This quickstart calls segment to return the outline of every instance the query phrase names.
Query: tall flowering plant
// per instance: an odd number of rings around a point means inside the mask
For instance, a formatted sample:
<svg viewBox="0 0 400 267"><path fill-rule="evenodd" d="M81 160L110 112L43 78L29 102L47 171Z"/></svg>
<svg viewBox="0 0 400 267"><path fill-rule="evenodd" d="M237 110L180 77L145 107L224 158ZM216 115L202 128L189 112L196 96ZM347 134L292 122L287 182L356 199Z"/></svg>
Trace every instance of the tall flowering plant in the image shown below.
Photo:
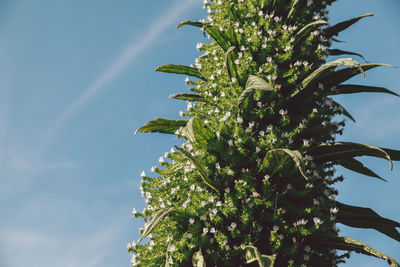
<svg viewBox="0 0 400 267"><path fill-rule="evenodd" d="M186 81L190 92L175 94L170 98L187 101L187 112L181 112L182 120L158 118L146 124L136 132L156 132L175 135L183 140L183 144L172 149L159 159L160 166L152 169L157 175L147 176L143 171L141 190L148 206L141 212L134 211L134 216L144 218L146 223L139 241L128 245L128 251L133 253L131 265L150 266L253 266L335 266L345 261L351 251L384 259L392 266L400 266L394 259L353 238L339 236L336 224L340 223L353 227L374 229L400 242L400 235L396 229L400 224L380 216L371 209L349 205L335 200L337 193L334 184L343 180L343 176L336 176L334 167L338 165L377 179L384 180L361 163L356 157L369 156L387 159L391 167L393 160L400 160L400 151L346 141L337 142L336 137L342 133L345 121L337 121L337 115L343 115L353 120L352 116L338 103L331 99L333 95L366 92L397 94L384 88L345 83L350 78L385 64L361 64L351 58L345 57L327 62L328 55L359 55L355 53L331 48L336 36L359 20L372 14L365 14L332 26L328 24L328 12L325 8L335 0L316 1L308 0L203 0L209 15L207 20L181 22L177 28L188 25L200 28L212 41L196 46L203 54L190 66L170 64L158 67L156 71L188 75Z"/></svg>

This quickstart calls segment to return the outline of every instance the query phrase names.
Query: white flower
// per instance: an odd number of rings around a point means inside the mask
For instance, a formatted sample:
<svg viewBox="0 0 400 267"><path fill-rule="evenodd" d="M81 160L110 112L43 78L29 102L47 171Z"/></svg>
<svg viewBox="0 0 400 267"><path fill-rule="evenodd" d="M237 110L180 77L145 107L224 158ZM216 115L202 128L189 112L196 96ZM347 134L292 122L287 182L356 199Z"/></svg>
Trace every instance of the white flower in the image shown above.
<svg viewBox="0 0 400 267"><path fill-rule="evenodd" d="M216 204L217 208L218 207L222 205L221 201L218 201Z"/></svg>
<svg viewBox="0 0 400 267"><path fill-rule="evenodd" d="M273 231L276 232L279 230L279 227L275 225L274 227L273 225Z"/></svg>
<svg viewBox="0 0 400 267"><path fill-rule="evenodd" d="M190 224L192 224L196 221L192 218L190 218L189 221Z"/></svg>
<svg viewBox="0 0 400 267"><path fill-rule="evenodd" d="M298 225L306 225L308 221L309 220L302 219L298 221L295 223Z"/></svg>
<svg viewBox="0 0 400 267"><path fill-rule="evenodd" d="M190 233L188 233L187 236L188 239L190 239L194 236Z"/></svg>
<svg viewBox="0 0 400 267"><path fill-rule="evenodd" d="M127 250L130 250L132 247L131 243L128 243L127 246Z"/></svg>
<svg viewBox="0 0 400 267"><path fill-rule="evenodd" d="M214 232L216 231L214 227L210 229L211 234L212 233L216 233Z"/></svg>
<svg viewBox="0 0 400 267"><path fill-rule="evenodd" d="M231 223L231 227L232 229L236 228L237 224L234 222Z"/></svg>
<svg viewBox="0 0 400 267"><path fill-rule="evenodd" d="M160 157L159 160L160 163L163 163L164 162L164 158L162 157Z"/></svg>
<svg viewBox="0 0 400 267"><path fill-rule="evenodd" d="M331 214L336 214L339 210L339 208L335 207L333 208L331 208L330 211Z"/></svg>
<svg viewBox="0 0 400 267"><path fill-rule="evenodd" d="M231 80L234 84L236 82L236 78L234 77L232 77Z"/></svg>
<svg viewBox="0 0 400 267"><path fill-rule="evenodd" d="M287 190L288 190L292 189L292 185L290 184L287 185Z"/></svg>
<svg viewBox="0 0 400 267"><path fill-rule="evenodd" d="M314 217L313 220L316 225L324 224L323 223L323 222L320 218L316 217Z"/></svg>
<svg viewBox="0 0 400 267"><path fill-rule="evenodd" d="M195 185L193 183L190 187L190 190L195 190Z"/></svg>
<svg viewBox="0 0 400 267"><path fill-rule="evenodd" d="M310 252L310 246L306 245L308 246L304 246L306 247L304 248L306 252Z"/></svg>
<svg viewBox="0 0 400 267"><path fill-rule="evenodd" d="M203 233L205 234L209 233L207 232L209 231L207 227L204 227L203 229Z"/></svg>
<svg viewBox="0 0 400 267"><path fill-rule="evenodd" d="M144 171L142 171L140 175L142 176L140 177L145 177L146 175Z"/></svg>
<svg viewBox="0 0 400 267"><path fill-rule="evenodd" d="M151 197L152 199L151 193L150 192L146 192L145 195L146 197L150 199Z"/></svg>
<svg viewBox="0 0 400 267"><path fill-rule="evenodd" d="M173 245L171 245L168 250L171 252L175 251L176 249L177 248Z"/></svg>
<svg viewBox="0 0 400 267"><path fill-rule="evenodd" d="M134 215L138 214L137 213L136 209L134 208L133 207L132 214Z"/></svg>
<svg viewBox="0 0 400 267"><path fill-rule="evenodd" d="M209 198L210 203L211 202L215 201L214 200L214 199L211 195Z"/></svg>
<svg viewBox="0 0 400 267"><path fill-rule="evenodd" d="M288 262L289 265L293 265L294 261L293 259L290 259Z"/></svg>
<svg viewBox="0 0 400 267"><path fill-rule="evenodd" d="M306 139L303 139L303 146L308 147L310 145L310 141Z"/></svg>

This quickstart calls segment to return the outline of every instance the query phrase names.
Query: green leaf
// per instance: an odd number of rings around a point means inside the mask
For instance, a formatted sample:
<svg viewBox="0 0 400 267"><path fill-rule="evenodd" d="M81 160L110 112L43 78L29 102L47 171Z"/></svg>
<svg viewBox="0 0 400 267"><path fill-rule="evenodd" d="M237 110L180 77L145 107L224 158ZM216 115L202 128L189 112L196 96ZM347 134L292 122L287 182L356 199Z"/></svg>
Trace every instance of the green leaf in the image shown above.
<svg viewBox="0 0 400 267"><path fill-rule="evenodd" d="M225 51L227 51L231 46L230 42L224 33L220 31L217 27L213 26L208 23L199 22L191 21L185 21L178 24L177 28L179 28L185 25L189 25L197 27L200 27L206 31L221 47Z"/></svg>
<svg viewBox="0 0 400 267"><path fill-rule="evenodd" d="M261 255L257 247L248 245L242 245L241 248L245 250L246 254L245 253L246 260L246 264L249 264L253 262L257 261L260 267L273 267L276 256L274 255L265 255L263 254Z"/></svg>
<svg viewBox="0 0 400 267"><path fill-rule="evenodd" d="M327 49L329 55L335 56L344 55L353 55L361 57L365 62L366 60L361 54L353 52L341 50L339 49Z"/></svg>
<svg viewBox="0 0 400 267"><path fill-rule="evenodd" d="M175 146L176 149L182 152L185 156L189 158L189 159L195 166L199 172L200 175L203 181L212 189L219 194L220 192L213 184L213 183L208 177L202 167L200 163L188 152L182 148Z"/></svg>
<svg viewBox="0 0 400 267"><path fill-rule="evenodd" d="M304 160L301 154L298 150L291 150L283 148L279 148L277 149L269 150L266 155L264 159L262 168L272 176L279 171L283 169L288 169L288 167L294 162L297 168L305 179L308 179L305 174L304 165Z"/></svg>
<svg viewBox="0 0 400 267"><path fill-rule="evenodd" d="M359 173L364 175L373 177L377 178L386 182L387 181L376 174L368 168L364 166L361 162L353 158L343 158L338 160L338 164L348 169Z"/></svg>
<svg viewBox="0 0 400 267"><path fill-rule="evenodd" d="M323 25L327 25L329 23L323 20L318 20L313 22L312 22L303 27L295 36L295 38L294 45L295 45L307 38L307 37L311 32L320 27Z"/></svg>
<svg viewBox="0 0 400 267"><path fill-rule="evenodd" d="M202 96L196 94L184 93L179 93L171 95L168 97L170 98L176 99L189 101L202 102L206 102L205 98Z"/></svg>
<svg viewBox="0 0 400 267"><path fill-rule="evenodd" d="M331 101L333 102L333 104L342 109L342 114L349 118L350 119L354 122L356 122L353 116L341 105L335 101Z"/></svg>
<svg viewBox="0 0 400 267"><path fill-rule="evenodd" d="M387 148L380 148L390 155L391 159L396 161L400 161L400 150L396 150Z"/></svg>
<svg viewBox="0 0 400 267"><path fill-rule="evenodd" d="M192 261L193 267L206 267L206 264L203 256L202 253L201 248L199 251L194 253L192 259Z"/></svg>
<svg viewBox="0 0 400 267"><path fill-rule="evenodd" d="M358 62L353 60L350 58L341 58L327 63L320 67L308 76L303 80L300 88L292 93L291 98L295 97L299 94L302 93L306 93L307 89L311 88L313 84L314 85L321 80L321 77L327 76L333 72L336 67L341 66L350 66L356 68L361 72L364 73L363 70Z"/></svg>
<svg viewBox="0 0 400 267"><path fill-rule="evenodd" d="M381 252L376 250L364 243L358 240L348 237L326 237L319 240L314 240L311 242L315 245L332 249L352 251L370 256L373 256L382 259L386 260L389 265L393 267L399 267L400 265L398 262L389 256Z"/></svg>
<svg viewBox="0 0 400 267"><path fill-rule="evenodd" d="M326 38L329 38L336 35L336 37L339 33L340 32L346 29L361 19L365 17L373 16L373 14L372 13L368 13L357 17L353 18L349 20L344 21L337 24L324 30L324 34Z"/></svg>
<svg viewBox="0 0 400 267"><path fill-rule="evenodd" d="M148 223L147 224L141 238L140 238L138 242L139 242L142 240L152 232L162 221L167 215L173 211L173 208L169 207L171 208L164 208L157 211L155 213Z"/></svg>
<svg viewBox="0 0 400 267"><path fill-rule="evenodd" d="M201 74L199 70L199 69L187 66L182 65L170 64L166 64L168 65L163 65L156 68L155 71L165 72L167 73L184 74L198 78L206 81L206 80Z"/></svg>
<svg viewBox="0 0 400 267"><path fill-rule="evenodd" d="M289 22L291 18L291 17L293 14L295 10L297 3L298 5L299 0L292 0L291 7L291 8L288 14L287 19Z"/></svg>
<svg viewBox="0 0 400 267"><path fill-rule="evenodd" d="M188 122L186 126L182 131L183 135L187 137L191 142L197 142L204 146L208 145L209 141L215 138L215 134L208 128L208 126L198 119L194 117L188 121Z"/></svg>
<svg viewBox="0 0 400 267"><path fill-rule="evenodd" d="M355 67L351 67L339 70L330 74L325 76L322 80L321 82L325 84L326 87L329 87L336 86L354 77L359 74L380 66L386 66L395 67L387 64L375 63L368 63L366 64L362 64L359 66Z"/></svg>
<svg viewBox="0 0 400 267"><path fill-rule="evenodd" d="M363 93L361 92L374 93L385 93L397 96L400 96L400 95L394 92L382 87L368 86L360 85L348 84L345 84L341 85L337 85L336 90L331 92L330 95L344 94Z"/></svg>
<svg viewBox="0 0 400 267"><path fill-rule="evenodd" d="M339 209L337 216L336 221L345 225L358 228L365 228L374 229L400 242L400 234L395 227L400 227L400 223L380 216L376 212L369 208L360 207L347 205L336 201L336 204Z"/></svg>
<svg viewBox="0 0 400 267"><path fill-rule="evenodd" d="M155 118L157 119L148 122L143 126L135 131L135 135L139 132L145 133L148 132L154 132L170 134L175 134L177 130L181 128L182 127L186 126L187 122L186 120L176 120L161 118Z"/></svg>
<svg viewBox="0 0 400 267"><path fill-rule="evenodd" d="M245 89L241 94L238 101L238 106L241 106L245 99L256 90L270 91L274 91L274 89L271 84L268 83L264 80L256 76L252 75L250 75L246 83Z"/></svg>
<svg viewBox="0 0 400 267"><path fill-rule="evenodd" d="M370 145L350 142L336 142L334 143L330 143L322 144L314 148L310 152L313 156L314 160L322 162L339 160L345 158L351 158L359 156L372 156L381 158L388 159L392 170L393 166L392 160L389 154L384 150L378 147Z"/></svg>
<svg viewBox="0 0 400 267"><path fill-rule="evenodd" d="M237 57L235 51L234 53L235 47L231 46L226 53L225 63L227 68L228 76L229 74L230 79L233 77L239 78L239 76L237 70L236 65L234 62Z"/></svg>

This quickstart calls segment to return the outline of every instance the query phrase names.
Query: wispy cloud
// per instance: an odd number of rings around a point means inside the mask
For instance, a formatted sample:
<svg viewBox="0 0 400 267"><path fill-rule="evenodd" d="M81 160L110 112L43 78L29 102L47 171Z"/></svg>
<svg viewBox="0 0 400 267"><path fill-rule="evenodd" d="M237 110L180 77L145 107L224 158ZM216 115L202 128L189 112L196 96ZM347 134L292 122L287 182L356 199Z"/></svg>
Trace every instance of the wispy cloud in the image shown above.
<svg viewBox="0 0 400 267"><path fill-rule="evenodd" d="M61 116L56 125L55 130L56 131L79 110L79 108L89 101L94 96L100 92L105 86L107 84L114 79L128 67L136 57L150 47L163 31L171 26L177 20L180 15L199 2L195 0L178 0L165 14L151 24L149 26L144 32L145 33L140 42L136 40L125 47L114 60L105 70L67 109Z"/></svg>

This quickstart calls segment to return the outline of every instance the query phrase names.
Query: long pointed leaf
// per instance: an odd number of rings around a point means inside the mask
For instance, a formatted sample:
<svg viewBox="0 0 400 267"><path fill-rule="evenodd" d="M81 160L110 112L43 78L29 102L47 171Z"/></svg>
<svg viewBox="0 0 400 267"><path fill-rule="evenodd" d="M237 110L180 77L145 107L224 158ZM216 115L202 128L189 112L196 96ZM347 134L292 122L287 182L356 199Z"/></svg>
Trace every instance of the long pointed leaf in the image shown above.
<svg viewBox="0 0 400 267"><path fill-rule="evenodd" d="M368 176L377 178L386 182L388 182L387 181L376 174L371 170L363 165L361 162L353 158L344 158L337 161L342 166L348 169L359 173Z"/></svg>
<svg viewBox="0 0 400 267"><path fill-rule="evenodd" d="M197 142L204 146L207 146L208 142L213 139L215 138L215 134L201 121L199 119L192 117L188 122L186 126L183 130L183 135L184 135L192 142Z"/></svg>
<svg viewBox="0 0 400 267"><path fill-rule="evenodd" d="M290 21L293 14L299 1L300 0L292 0L291 8L288 14L287 19L289 21Z"/></svg>
<svg viewBox="0 0 400 267"><path fill-rule="evenodd" d="M326 38L329 38L335 35L337 36L339 32L340 32L346 29L361 19L365 17L373 16L373 14L369 13L367 13L352 19L341 22L335 25L324 30L324 34Z"/></svg>
<svg viewBox="0 0 400 267"><path fill-rule="evenodd" d="M190 153L185 150L184 149L177 146L175 146L176 149L182 152L185 156L189 158L189 159L195 166L199 172L200 175L203 181L212 189L219 194L220 192L212 183L212 182L208 177L198 161L192 156L191 157Z"/></svg>
<svg viewBox="0 0 400 267"><path fill-rule="evenodd" d="M361 92L374 93L385 93L397 96L400 96L400 95L394 92L382 87L368 86L361 85L347 84L342 84L344 85L339 85L337 86L335 91L331 92L330 95L344 94L363 93Z"/></svg>
<svg viewBox="0 0 400 267"><path fill-rule="evenodd" d="M246 83L245 89L241 94L238 101L238 106L241 106L245 99L256 90L269 91L273 91L274 89L272 85L268 83L264 80L263 79L253 75L250 75Z"/></svg>
<svg viewBox="0 0 400 267"><path fill-rule="evenodd" d="M334 104L335 105L340 108L342 109L342 114L349 118L350 119L354 122L356 122L353 116L341 105L335 101L332 101Z"/></svg>
<svg viewBox="0 0 400 267"><path fill-rule="evenodd" d="M386 218L382 217L370 208L366 208L354 206L347 205L336 201L336 204L339 209L336 220L338 222L352 227L361 228L365 228L374 229L400 242L400 234L395 227L400 227L400 223Z"/></svg>
<svg viewBox="0 0 400 267"><path fill-rule="evenodd" d="M155 213L148 223L143 233L141 239L140 237L139 242L142 240L152 232L162 221L167 215L173 211L173 208L163 208L165 209L161 209L156 212Z"/></svg>
<svg viewBox="0 0 400 267"><path fill-rule="evenodd" d="M361 72L363 73L363 70L358 62L353 60L350 58L341 58L327 63L320 67L304 79L300 88L292 93L291 98L295 97L299 94L302 93L306 93L307 89L321 80L321 78L325 77L332 73L336 67L341 66L350 66L357 69Z"/></svg>
<svg viewBox="0 0 400 267"><path fill-rule="evenodd" d="M176 120L161 118L155 118L157 119L148 122L143 126L135 131L135 135L139 132L145 133L148 132L154 132L170 134L175 134L176 131L180 128L186 126L187 122L186 120Z"/></svg>
<svg viewBox="0 0 400 267"><path fill-rule="evenodd" d="M326 25L329 23L323 20L318 20L308 24L301 29L299 31L295 36L295 38L294 45L295 45L302 42L305 38L306 39L309 34L316 29L324 25Z"/></svg>
<svg viewBox="0 0 400 267"><path fill-rule="evenodd" d="M341 50L339 49L329 49L327 50L329 54L330 55L334 56L345 55L353 55L361 57L365 62L366 60L361 54L353 52Z"/></svg>
<svg viewBox="0 0 400 267"><path fill-rule="evenodd" d="M228 39L224 33L220 31L217 27L213 26L208 23L199 22L193 21L185 21L178 24L177 28L179 28L185 25L189 25L203 28L221 47L225 51L227 51L231 46L230 41L233 41Z"/></svg>
<svg viewBox="0 0 400 267"><path fill-rule="evenodd" d="M225 63L226 65L228 74L230 78L234 77L239 78L239 76L237 70L236 65L234 62L236 58L235 51L234 53L235 47L230 47L226 53Z"/></svg>
<svg viewBox="0 0 400 267"><path fill-rule="evenodd" d="M167 73L184 74L198 78L206 81L206 80L201 74L199 70L199 69L187 66L182 65L170 64L166 64L168 65L163 65L156 68L155 71L165 72Z"/></svg>
<svg viewBox="0 0 400 267"><path fill-rule="evenodd" d="M392 160L389 154L384 150L378 147L370 145L350 142L336 142L332 143L321 144L310 151L313 156L315 161L325 162L338 160L344 158L350 158L360 156L372 156L387 159L389 162L392 170L393 166Z"/></svg>
<svg viewBox="0 0 400 267"><path fill-rule="evenodd" d="M348 237L336 237L338 238L330 237L325 237L324 239L316 240L312 240L311 243L320 246L333 249L352 251L370 256L373 256L382 259L386 260L389 265L393 267L399 267L400 265L398 262L389 256L381 252L376 250L364 243L358 240Z"/></svg>
<svg viewBox="0 0 400 267"><path fill-rule="evenodd" d="M380 148L383 150L387 153L389 154L392 159L392 160L399 161L400 161L400 150L396 150L387 148Z"/></svg>
<svg viewBox="0 0 400 267"><path fill-rule="evenodd" d="M376 63L368 63L366 64L361 64L360 67L351 67L339 70L324 77L321 82L325 84L326 87L329 87L336 86L358 75L359 74L380 66L387 66L394 67L388 64ZM361 66L362 72L360 69Z"/></svg>
<svg viewBox="0 0 400 267"><path fill-rule="evenodd" d="M170 98L182 100L191 101L202 102L206 102L205 98L202 96L196 94L184 93L179 93L171 95L168 97Z"/></svg>
<svg viewBox="0 0 400 267"><path fill-rule="evenodd" d="M300 152L296 150L292 150L281 148L269 150L266 155L264 159L262 168L267 171L271 175L273 175L283 168L288 169L289 162L294 162L297 168L300 172L303 177L307 180L309 178L305 175L304 164L304 160Z"/></svg>

